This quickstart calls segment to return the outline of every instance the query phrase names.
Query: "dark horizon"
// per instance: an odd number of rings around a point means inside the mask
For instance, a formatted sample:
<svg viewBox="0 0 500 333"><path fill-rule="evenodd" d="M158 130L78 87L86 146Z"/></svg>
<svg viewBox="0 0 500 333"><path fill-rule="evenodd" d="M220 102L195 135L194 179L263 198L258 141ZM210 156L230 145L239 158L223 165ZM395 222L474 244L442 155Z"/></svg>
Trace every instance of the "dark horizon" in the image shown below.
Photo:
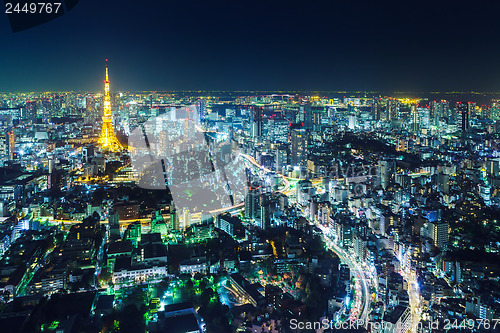
<svg viewBox="0 0 500 333"><path fill-rule="evenodd" d="M257 1L250 4L222 1L214 3L195 1L188 3L138 3L130 1L100 3L92 0L81 0L75 8L52 21L28 30L12 33L6 14L0 22L0 43L5 46L0 54L1 73L0 91L101 91L104 77L104 61L109 58L111 89L115 91L221 90L354 91L500 91L500 70L496 55L500 50L500 23L495 16L500 6L496 4L471 7L461 7L446 1L439 4L424 1L411 6L404 6L392 1L379 5L360 1L340 2L317 1L309 2Z"/></svg>

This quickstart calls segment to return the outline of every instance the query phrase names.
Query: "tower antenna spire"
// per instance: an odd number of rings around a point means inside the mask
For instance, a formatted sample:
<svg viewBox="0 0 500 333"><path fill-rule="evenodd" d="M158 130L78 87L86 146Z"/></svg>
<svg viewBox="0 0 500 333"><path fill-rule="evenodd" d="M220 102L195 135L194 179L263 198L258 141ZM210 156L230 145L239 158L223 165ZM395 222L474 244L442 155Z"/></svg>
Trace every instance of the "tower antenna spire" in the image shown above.
<svg viewBox="0 0 500 333"><path fill-rule="evenodd" d="M105 75L106 80L104 81L109 82L108 75L108 59L106 59L106 77Z"/></svg>

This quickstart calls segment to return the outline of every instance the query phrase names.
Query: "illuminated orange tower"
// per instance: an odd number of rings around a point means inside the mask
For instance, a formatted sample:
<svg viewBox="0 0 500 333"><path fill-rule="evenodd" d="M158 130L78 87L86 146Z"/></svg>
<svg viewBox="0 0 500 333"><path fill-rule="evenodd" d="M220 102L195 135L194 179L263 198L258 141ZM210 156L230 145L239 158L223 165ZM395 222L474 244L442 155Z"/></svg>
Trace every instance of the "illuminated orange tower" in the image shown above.
<svg viewBox="0 0 500 333"><path fill-rule="evenodd" d="M113 117L111 111L111 103L110 99L109 86L108 71L107 58L106 60L106 75L104 89L105 87L104 99L104 103L102 121L102 128L100 136L98 142L102 149L107 151L116 152L120 151L124 148L117 138L113 128Z"/></svg>

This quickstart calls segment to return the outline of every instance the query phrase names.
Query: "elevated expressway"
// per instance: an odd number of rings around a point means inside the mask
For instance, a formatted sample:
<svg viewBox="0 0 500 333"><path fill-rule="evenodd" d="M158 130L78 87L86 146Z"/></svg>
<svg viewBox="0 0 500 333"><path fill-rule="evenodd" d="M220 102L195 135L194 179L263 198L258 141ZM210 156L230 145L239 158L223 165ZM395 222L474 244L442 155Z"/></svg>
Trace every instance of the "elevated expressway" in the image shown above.
<svg viewBox="0 0 500 333"><path fill-rule="evenodd" d="M344 250L335 245L335 244L327 235L329 232L329 228L318 224L319 229L323 231L323 238L329 249L337 255L343 262L347 264L355 280L356 292L356 298L354 301L354 306L350 318L352 321L358 319L360 323L368 324L370 309L370 289L369 284L371 280L370 278L366 276L366 270L362 268L360 264L354 259ZM289 195L294 191L290 188L290 180L298 180L280 174L276 174L283 179L285 186L280 192ZM251 163L265 172L272 172L271 170L261 165L252 157L245 154L240 154ZM322 179L313 179L312 182L313 186L317 186L322 183Z"/></svg>

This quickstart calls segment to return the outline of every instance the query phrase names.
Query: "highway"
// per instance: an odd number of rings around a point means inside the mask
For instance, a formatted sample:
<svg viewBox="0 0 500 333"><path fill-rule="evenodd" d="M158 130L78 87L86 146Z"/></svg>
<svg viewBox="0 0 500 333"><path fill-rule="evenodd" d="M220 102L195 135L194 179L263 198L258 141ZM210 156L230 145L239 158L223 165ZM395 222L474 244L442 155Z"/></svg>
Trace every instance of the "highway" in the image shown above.
<svg viewBox="0 0 500 333"><path fill-rule="evenodd" d="M259 164L252 156L245 154L241 154L239 155L245 158L251 163L262 170L270 173L273 171ZM290 178L278 173L275 173L282 178L285 185L285 187L279 191L283 193L289 191L290 188L290 184L289 180L294 178ZM298 179L293 179L295 180L300 180Z"/></svg>
<svg viewBox="0 0 500 333"><path fill-rule="evenodd" d="M328 247L345 263L349 266L352 275L355 279L356 293L355 303L351 310L350 319L353 320L360 319L366 326L368 322L370 311L370 293L369 280L365 274L365 270L344 250L335 245L333 241L327 236L328 232L328 228L318 224L316 225L323 231L323 238ZM288 195L292 193L294 189L290 189L290 179L297 180L277 173L285 182L285 187L280 192ZM271 172L271 170L261 165L252 157L245 154L240 154L254 165L267 172ZM322 179L313 179L311 181L314 187L322 184Z"/></svg>
<svg viewBox="0 0 500 333"><path fill-rule="evenodd" d="M415 272L410 271L410 272L401 271L400 273L407 282L408 284L408 289L409 299L411 314L411 321L410 332L414 333L417 332L418 324L421 318L422 308L420 300L420 295L419 288Z"/></svg>
<svg viewBox="0 0 500 333"><path fill-rule="evenodd" d="M370 308L370 300L371 296L369 284L372 280L369 271L365 269L349 254L344 250L336 245L328 236L329 231L327 227L318 224L317 226L323 231L323 237L327 245L332 251L338 255L341 260L349 266L351 273L355 278L356 294L355 304L351 313L351 320L360 319L366 326L369 320ZM417 332L417 327L421 317L422 309L419 288L415 273L411 272L406 273L402 271L401 274L408 283L408 290L410 307L412 316L410 330L412 332ZM294 191L290 188L289 179L298 180L278 174L285 181L286 186L280 192L289 195ZM272 171L262 166L251 156L244 154L240 154L254 165L267 172ZM312 179L313 186L317 186L322 183L321 179ZM336 180L341 180L341 177Z"/></svg>
<svg viewBox="0 0 500 333"><path fill-rule="evenodd" d="M353 275L355 279L356 293L356 297L354 301L354 305L352 308L350 316L350 320L360 319L365 325L368 323L370 311L370 293L369 280L365 274L366 272L353 257L344 250L336 245L327 235L329 232L328 228L320 224L316 225L323 231L323 238L329 249L333 251L341 260L343 262L348 265L352 277Z"/></svg>

